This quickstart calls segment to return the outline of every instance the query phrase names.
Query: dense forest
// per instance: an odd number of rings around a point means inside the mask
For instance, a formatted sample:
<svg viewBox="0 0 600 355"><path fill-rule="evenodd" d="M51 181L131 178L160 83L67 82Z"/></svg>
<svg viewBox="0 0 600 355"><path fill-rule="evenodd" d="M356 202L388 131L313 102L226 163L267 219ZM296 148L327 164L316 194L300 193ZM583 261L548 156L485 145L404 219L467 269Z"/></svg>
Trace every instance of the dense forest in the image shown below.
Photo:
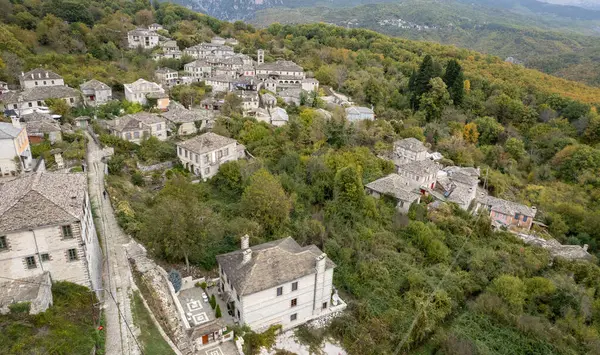
<svg viewBox="0 0 600 355"><path fill-rule="evenodd" d="M334 282L350 308L324 331L310 331L303 336L317 341L327 334L340 340L350 354L389 354L407 351L426 354L567 354L600 353L600 269L595 263L552 260L544 249L527 246L508 232L492 231L488 217L468 213L450 204L429 211L425 203L413 206L407 216L398 214L391 201L366 196L362 185L392 172L392 164L378 157L398 138L416 137L444 155L443 163L482 167L490 194L536 206L549 234L566 244L589 244L591 253L599 254L600 226L600 117L597 112L600 90L505 63L496 57L447 46L388 37L371 31L343 28L321 24L290 26L275 24L261 31L241 22L227 23L166 3L61 0L0 2L0 50L1 79L15 85L19 72L42 64L64 76L70 86L94 77L110 84L117 93L124 83L143 77L149 80L158 64L181 69L181 61L154 63L149 52L125 49L124 34L133 27L159 21L182 48L210 39L215 34L240 40L236 50L252 55L265 48L268 61L280 58L296 61L321 82L376 110L377 120L352 125L345 120L343 110L333 109L330 118L317 109L324 106L317 97L303 106L285 106L291 118L288 125L277 128L240 115L239 104L230 99L227 116L218 117L213 132L238 139L255 158L223 165L213 180L193 184L180 166L163 174L138 172L137 161L146 164L175 159L174 138L164 142L148 139L138 146L107 135L96 125L103 143L116 147L109 164L109 192L123 228L145 244L158 259L184 265L186 261L209 272L215 265L215 254L236 249L241 235L250 233L252 245L290 235L303 245L315 243L337 264ZM99 117L113 118L121 110L113 105L98 109ZM81 107L65 115L91 114ZM205 96L208 91L197 86L196 95ZM172 95L181 95L181 87L172 91Z"/></svg>
<svg viewBox="0 0 600 355"><path fill-rule="evenodd" d="M464 1L443 1L403 0L393 4L376 4L345 8L317 7L294 8L290 9L274 8L258 12L250 21L258 26L266 26L275 22L289 24L324 22L351 28L365 28L389 35L416 40L424 40L453 45L499 56L503 59L510 57L529 68L536 69L546 73L600 87L600 42L597 37L600 26L600 11L595 20L583 20L566 16L549 16L545 13L530 13L526 15L515 12L513 8L505 9L502 5L495 2L487 6Z"/></svg>

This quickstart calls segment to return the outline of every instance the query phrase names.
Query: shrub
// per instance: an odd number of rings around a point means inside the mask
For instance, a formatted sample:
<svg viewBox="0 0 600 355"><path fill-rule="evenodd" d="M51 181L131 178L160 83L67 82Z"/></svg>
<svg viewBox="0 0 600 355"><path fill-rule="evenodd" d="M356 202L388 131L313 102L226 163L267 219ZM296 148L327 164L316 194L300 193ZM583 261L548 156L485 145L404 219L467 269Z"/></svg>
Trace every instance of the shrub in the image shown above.
<svg viewBox="0 0 600 355"><path fill-rule="evenodd" d="M216 305L215 313L215 317L217 318L221 318L222 316L221 310L219 305ZM214 295L213 296L214 298Z"/></svg>
<svg viewBox="0 0 600 355"><path fill-rule="evenodd" d="M30 302L18 302L20 303L16 303L9 305L9 309L11 313L29 313L30 309Z"/></svg>
<svg viewBox="0 0 600 355"><path fill-rule="evenodd" d="M211 304L212 309L215 309L216 305L217 307L216 300L214 293L213 296L212 294L209 300L210 306Z"/></svg>

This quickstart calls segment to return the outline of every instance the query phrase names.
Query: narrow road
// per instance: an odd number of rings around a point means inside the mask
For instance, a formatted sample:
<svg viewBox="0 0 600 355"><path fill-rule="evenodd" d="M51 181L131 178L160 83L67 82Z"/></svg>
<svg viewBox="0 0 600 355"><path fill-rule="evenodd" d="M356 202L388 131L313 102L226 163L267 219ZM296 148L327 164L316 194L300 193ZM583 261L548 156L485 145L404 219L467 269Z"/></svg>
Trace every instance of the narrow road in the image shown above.
<svg viewBox="0 0 600 355"><path fill-rule="evenodd" d="M104 187L105 165L101 160L104 153L88 134L88 175L90 196L92 203L96 206L99 214L101 235L104 252L103 276L106 325L106 355L116 354L131 355L143 354L134 335L140 333L134 326L131 308L131 300L133 284L132 277L125 250L127 244L132 240L118 226L113 209L108 198L103 197Z"/></svg>

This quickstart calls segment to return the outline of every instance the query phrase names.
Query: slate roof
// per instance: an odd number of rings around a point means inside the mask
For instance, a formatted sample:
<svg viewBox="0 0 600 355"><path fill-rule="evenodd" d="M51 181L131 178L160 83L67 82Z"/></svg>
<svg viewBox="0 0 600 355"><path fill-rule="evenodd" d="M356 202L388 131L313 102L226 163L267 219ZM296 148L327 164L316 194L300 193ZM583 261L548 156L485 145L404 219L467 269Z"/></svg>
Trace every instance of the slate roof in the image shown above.
<svg viewBox="0 0 600 355"><path fill-rule="evenodd" d="M288 115L286 110L280 107L276 107L271 110L271 121L274 122L279 122L283 121L284 122L288 122L289 120L289 115Z"/></svg>
<svg viewBox="0 0 600 355"><path fill-rule="evenodd" d="M13 139L17 137L19 137L18 136L22 130L22 128L18 128L13 126L11 123L1 122L0 123L0 139Z"/></svg>
<svg viewBox="0 0 600 355"><path fill-rule="evenodd" d="M161 113L161 116L167 120L173 123L182 123L193 122L212 119L213 115L210 111L206 110L189 110L182 107L175 107L170 105L168 111Z"/></svg>
<svg viewBox="0 0 600 355"><path fill-rule="evenodd" d="M419 194L413 191L412 187L412 182L398 174L392 173L392 174L374 181L366 185L367 188L378 193L391 196L401 200L411 202L411 203L419 198Z"/></svg>
<svg viewBox="0 0 600 355"><path fill-rule="evenodd" d="M301 95L302 91L301 89L291 88L282 91L278 93L278 96L282 97L297 98L299 99Z"/></svg>
<svg viewBox="0 0 600 355"><path fill-rule="evenodd" d="M201 59L199 59L192 62L185 64L184 67L194 67L199 68L206 67L210 67L210 63L209 65L205 60Z"/></svg>
<svg viewBox="0 0 600 355"><path fill-rule="evenodd" d="M61 130L59 125L56 121L52 120L44 120L42 121L31 121L26 123L26 127L28 135L39 134L49 133L56 132L60 132Z"/></svg>
<svg viewBox="0 0 600 355"><path fill-rule="evenodd" d="M530 217L535 217L537 210L528 206L514 202L494 197L492 196L480 195L477 197L477 201L486 206L490 206L492 211L501 213L505 215L513 216L518 213L518 214L523 215Z"/></svg>
<svg viewBox="0 0 600 355"><path fill-rule="evenodd" d="M84 208L84 199L87 189L87 179L84 173L51 173L45 172L25 176L5 183L0 188L0 232L6 232L75 222L81 220Z"/></svg>
<svg viewBox="0 0 600 355"><path fill-rule="evenodd" d="M142 28L137 28L128 32L128 35L147 36L159 37L158 36L158 34L148 29Z"/></svg>
<svg viewBox="0 0 600 355"><path fill-rule="evenodd" d="M231 138L226 137L210 132L209 132L179 143L176 145L197 154L202 154L216 150L236 142L236 140Z"/></svg>
<svg viewBox="0 0 600 355"><path fill-rule="evenodd" d="M425 147L423 143L415 138L409 137L411 138L406 138L395 142L394 145L395 148L398 147L415 152L427 152L427 148Z"/></svg>
<svg viewBox="0 0 600 355"><path fill-rule="evenodd" d="M159 46L164 48L167 47L167 48L176 47L178 48L177 42L173 40L169 40L164 42L159 43Z"/></svg>
<svg viewBox="0 0 600 355"><path fill-rule="evenodd" d="M413 161L403 164L399 165L398 168L400 170L419 175L426 175L434 173L436 174L439 169L439 164L429 159L425 159L420 161Z"/></svg>
<svg viewBox="0 0 600 355"><path fill-rule="evenodd" d="M34 112L22 116L21 119L23 122L44 121L54 121L54 120L51 115L34 111Z"/></svg>
<svg viewBox="0 0 600 355"><path fill-rule="evenodd" d="M7 92L0 97L0 101L7 103L12 103L34 101L41 101L53 98L64 98L79 97L79 91L67 86L46 86L44 87L36 87L24 90L19 92L15 91Z"/></svg>
<svg viewBox="0 0 600 355"><path fill-rule="evenodd" d="M134 114L126 115L117 119L109 121L106 121L106 124L114 130L118 132L136 131L148 127L144 127L140 128L140 122L144 125L146 125L165 122L165 120L161 117L159 115L145 112L141 112Z"/></svg>
<svg viewBox="0 0 600 355"><path fill-rule="evenodd" d="M239 250L229 253L216 256L219 264L238 294L244 296L281 285L315 273L316 258L324 253L314 245L302 247L291 237L285 238L251 247L252 257L247 263L243 264L243 250ZM334 268L335 264L327 257L326 262L326 269Z"/></svg>
<svg viewBox="0 0 600 355"><path fill-rule="evenodd" d="M95 79L92 79L80 85L80 89L83 90L110 90L111 88L106 84L102 82Z"/></svg>
<svg viewBox="0 0 600 355"><path fill-rule="evenodd" d="M41 287L51 288L51 284L49 274L49 270L41 274L24 278L17 280L0 280L0 309L4 306L19 302L27 302L36 301Z"/></svg>
<svg viewBox="0 0 600 355"><path fill-rule="evenodd" d="M27 72L20 76L21 81L22 80L47 79L62 79L62 77L56 73L52 71L42 68L37 68ZM33 74L33 79L32 77Z"/></svg>
<svg viewBox="0 0 600 355"><path fill-rule="evenodd" d="M353 106L346 108L346 110L345 110L347 114L366 114L373 115L374 113L375 112L371 109L366 107L357 106Z"/></svg>
<svg viewBox="0 0 600 355"><path fill-rule="evenodd" d="M166 67L160 67L162 68L158 68L155 72L157 74L162 74L174 73L178 72L170 68Z"/></svg>
<svg viewBox="0 0 600 355"><path fill-rule="evenodd" d="M279 71L300 72L304 71L302 67L292 61L278 60L279 61L269 63L265 63L258 65L257 70Z"/></svg>

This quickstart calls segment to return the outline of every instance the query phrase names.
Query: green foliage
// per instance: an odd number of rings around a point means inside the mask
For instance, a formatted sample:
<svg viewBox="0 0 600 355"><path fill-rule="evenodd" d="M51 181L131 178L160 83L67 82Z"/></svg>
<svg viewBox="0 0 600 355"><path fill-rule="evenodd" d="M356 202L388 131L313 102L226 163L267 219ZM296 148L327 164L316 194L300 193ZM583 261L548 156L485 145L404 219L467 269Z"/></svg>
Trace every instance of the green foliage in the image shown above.
<svg viewBox="0 0 600 355"><path fill-rule="evenodd" d="M275 343L275 339L278 333L281 331L282 327L281 325L271 326L271 327L262 333L256 333L252 331L246 331L243 333L244 345L243 349L245 354L254 355L259 354L262 348L271 349Z"/></svg>
<svg viewBox="0 0 600 355"><path fill-rule="evenodd" d="M250 179L249 185L244 190L241 201L241 208L244 214L250 218L261 224L266 231L272 233L288 220L290 210L292 206L290 201L277 178L264 169L260 169Z"/></svg>
<svg viewBox="0 0 600 355"><path fill-rule="evenodd" d="M221 308L220 310L220 305L217 304L215 310L215 316L216 318L220 318L222 317Z"/></svg>
<svg viewBox="0 0 600 355"><path fill-rule="evenodd" d="M146 308L138 291L134 291L131 301L131 305L133 320L136 327L143 330L139 335L138 340L142 345L144 353L151 354L158 354L173 355L174 353L169 344L166 342L151 318L150 314Z"/></svg>
<svg viewBox="0 0 600 355"><path fill-rule="evenodd" d="M19 303L14 303L9 305L9 309L11 313L29 313L31 307L31 303L29 302L17 302Z"/></svg>
<svg viewBox="0 0 600 355"><path fill-rule="evenodd" d="M217 305L215 296L216 295L212 294L209 300L209 302L211 306L212 309L214 310Z"/></svg>
<svg viewBox="0 0 600 355"><path fill-rule="evenodd" d="M520 311L525 302L526 292L525 283L517 277L506 275L502 275L494 280L489 288L489 292L498 296L506 302L516 311Z"/></svg>

